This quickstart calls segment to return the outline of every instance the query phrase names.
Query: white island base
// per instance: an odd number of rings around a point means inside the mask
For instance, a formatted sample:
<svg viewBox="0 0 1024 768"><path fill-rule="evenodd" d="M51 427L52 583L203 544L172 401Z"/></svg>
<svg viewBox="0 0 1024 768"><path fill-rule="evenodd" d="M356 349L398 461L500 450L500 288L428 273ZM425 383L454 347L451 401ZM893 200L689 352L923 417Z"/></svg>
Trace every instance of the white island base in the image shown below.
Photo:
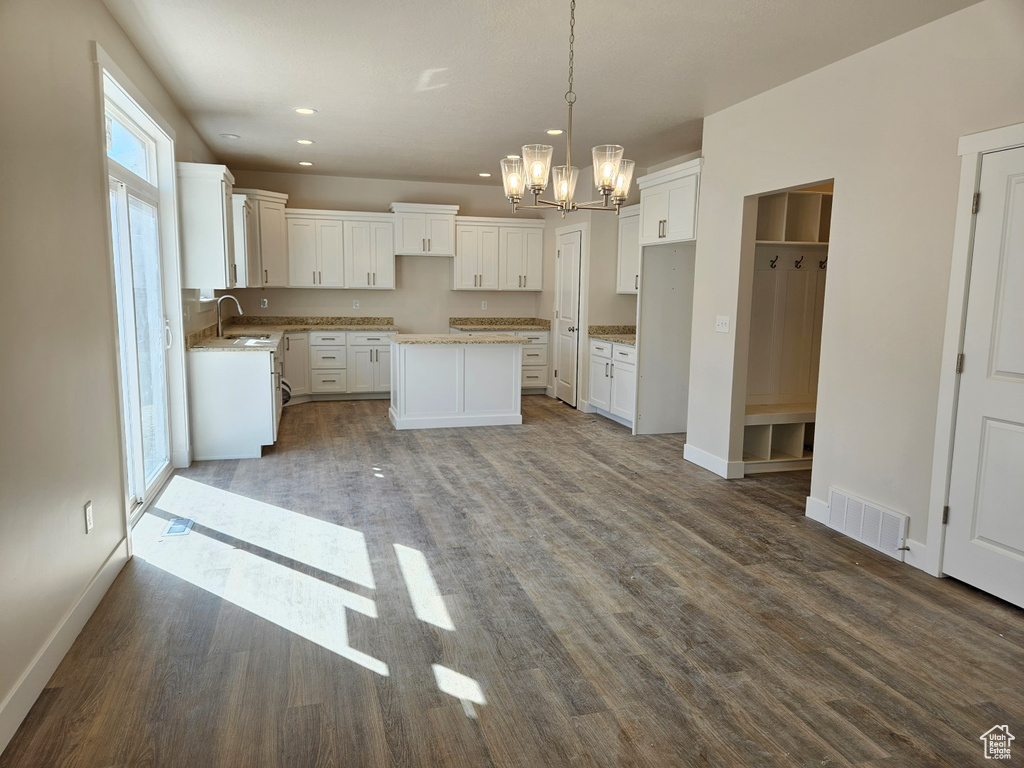
<svg viewBox="0 0 1024 768"><path fill-rule="evenodd" d="M527 339L504 334L489 334L472 336L398 334L391 337L391 404L388 417L397 430L413 429L521 424L521 379L522 345Z"/></svg>

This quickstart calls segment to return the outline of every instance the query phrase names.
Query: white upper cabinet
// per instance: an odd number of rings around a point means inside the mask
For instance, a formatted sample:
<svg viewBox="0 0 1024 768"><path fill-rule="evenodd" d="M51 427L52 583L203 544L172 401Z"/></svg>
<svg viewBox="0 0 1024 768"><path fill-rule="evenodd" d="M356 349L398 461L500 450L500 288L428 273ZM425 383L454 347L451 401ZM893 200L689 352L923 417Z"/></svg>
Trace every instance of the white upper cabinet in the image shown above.
<svg viewBox="0 0 1024 768"><path fill-rule="evenodd" d="M294 287L345 287L343 239L343 221L332 218L313 217L288 210L286 214L288 241L289 267L289 286Z"/></svg>
<svg viewBox="0 0 1024 768"><path fill-rule="evenodd" d="M499 226L468 225L460 223L456 228L457 248L454 264L454 290L497 290L499 286Z"/></svg>
<svg viewBox="0 0 1024 768"><path fill-rule="evenodd" d="M228 289L236 286L235 244L234 239L232 189L234 178L224 165L189 163L177 163L177 170L180 199L183 274L182 287L190 289Z"/></svg>
<svg viewBox="0 0 1024 768"><path fill-rule="evenodd" d="M234 241L235 287L252 287L260 285L262 276L259 254L259 237L257 217L255 211L255 202L243 194L233 193L232 198Z"/></svg>
<svg viewBox="0 0 1024 768"><path fill-rule="evenodd" d="M542 286L543 254L543 225L530 227L524 226L502 226L499 231L500 243L499 256L500 276L499 289L504 290L523 290L540 291Z"/></svg>
<svg viewBox="0 0 1024 768"><path fill-rule="evenodd" d="M378 221L346 221L344 225L345 279L347 288L384 289L395 289L395 259L394 226L391 221L376 220Z"/></svg>
<svg viewBox="0 0 1024 768"><path fill-rule="evenodd" d="M618 227L617 294L638 294L640 255L640 207L636 205L620 209Z"/></svg>
<svg viewBox="0 0 1024 768"><path fill-rule="evenodd" d="M685 241L696 239L697 210L702 159L700 158L636 179L641 192L640 215L640 246Z"/></svg>
<svg viewBox="0 0 1024 768"><path fill-rule="evenodd" d="M456 221L456 246L453 285L453 290L501 290L538 291L542 289L543 275L543 222L496 218L472 217L458 217Z"/></svg>
<svg viewBox="0 0 1024 768"><path fill-rule="evenodd" d="M391 203L391 209L395 216L396 253L400 255L420 255L453 256L455 252L455 217L459 206L433 205L406 203Z"/></svg>
<svg viewBox="0 0 1024 768"><path fill-rule="evenodd" d="M234 189L235 194L244 195L252 204L253 225L255 237L249 239L255 241L255 251L247 269L247 287L278 286L288 286L288 261L285 207L288 198L285 194L253 189Z"/></svg>

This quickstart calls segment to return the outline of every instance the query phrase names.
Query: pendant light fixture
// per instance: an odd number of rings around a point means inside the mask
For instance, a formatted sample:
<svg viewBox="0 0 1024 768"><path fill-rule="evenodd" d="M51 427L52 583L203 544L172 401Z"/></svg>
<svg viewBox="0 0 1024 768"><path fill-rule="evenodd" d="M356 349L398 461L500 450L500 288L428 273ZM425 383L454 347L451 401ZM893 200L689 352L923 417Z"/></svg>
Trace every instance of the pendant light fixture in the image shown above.
<svg viewBox="0 0 1024 768"><path fill-rule="evenodd" d="M574 35L576 0L571 0L570 11L568 90L564 96L568 109L565 164L551 168L553 146L534 144L522 146L522 155L510 155L501 160L500 164L505 195L512 205L514 213L520 209L539 209L554 207L561 211L563 218L568 212L582 209L618 212L628 195L635 166L633 160L623 159L623 147L616 145L600 145L592 148L594 184L602 199L576 204L574 196L579 170L572 165L572 116L576 95L573 89L574 63ZM539 195L547 189L549 174L553 183L553 200L542 199ZM519 205L527 190L533 194L533 205Z"/></svg>

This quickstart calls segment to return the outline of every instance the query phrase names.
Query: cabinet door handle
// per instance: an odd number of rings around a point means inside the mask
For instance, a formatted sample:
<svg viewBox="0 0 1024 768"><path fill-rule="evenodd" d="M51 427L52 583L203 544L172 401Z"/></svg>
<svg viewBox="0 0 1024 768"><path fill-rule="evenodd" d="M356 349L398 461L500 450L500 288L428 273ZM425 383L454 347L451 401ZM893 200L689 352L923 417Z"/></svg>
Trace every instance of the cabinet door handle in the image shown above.
<svg viewBox="0 0 1024 768"><path fill-rule="evenodd" d="M367 274L367 285L370 285L371 283L370 271Z"/></svg>
<svg viewBox="0 0 1024 768"><path fill-rule="evenodd" d="M267 283L269 282L268 270L264 269L264 282Z"/></svg>
<svg viewBox="0 0 1024 768"><path fill-rule="evenodd" d="M317 277L315 269L312 273L312 283L315 285L317 282Z"/></svg>
<svg viewBox="0 0 1024 768"><path fill-rule="evenodd" d="M285 336L286 347L286 351L290 351L290 337Z"/></svg>
<svg viewBox="0 0 1024 768"><path fill-rule="evenodd" d="M318 271L318 281L321 286L323 284L322 279L322 272L320 271Z"/></svg>
<svg viewBox="0 0 1024 768"><path fill-rule="evenodd" d="M636 290L638 290L638 275L639 274L635 275L634 288Z"/></svg>
<svg viewBox="0 0 1024 768"><path fill-rule="evenodd" d="M376 283L376 274L374 271L373 276L373 284L375 287Z"/></svg>
<svg viewBox="0 0 1024 768"><path fill-rule="evenodd" d="M237 264L232 263L232 271L233 281L236 285L238 280L237 275Z"/></svg>
<svg viewBox="0 0 1024 768"><path fill-rule="evenodd" d="M422 241L422 249L425 253L427 251L426 242L426 238L423 238Z"/></svg>
<svg viewBox="0 0 1024 768"><path fill-rule="evenodd" d="M427 251L431 251L431 240L429 237L427 240Z"/></svg>
<svg viewBox="0 0 1024 768"><path fill-rule="evenodd" d="M608 377L609 377L609 364L610 363L606 362L605 367L605 376Z"/></svg>
<svg viewBox="0 0 1024 768"><path fill-rule="evenodd" d="M614 363L609 363L610 369L610 378L614 379Z"/></svg>

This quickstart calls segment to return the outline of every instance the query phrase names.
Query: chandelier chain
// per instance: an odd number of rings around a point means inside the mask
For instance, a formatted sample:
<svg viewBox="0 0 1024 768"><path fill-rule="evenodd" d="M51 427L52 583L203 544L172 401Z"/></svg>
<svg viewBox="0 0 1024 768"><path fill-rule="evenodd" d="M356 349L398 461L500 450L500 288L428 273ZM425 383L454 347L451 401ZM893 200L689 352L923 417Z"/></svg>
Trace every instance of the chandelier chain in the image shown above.
<svg viewBox="0 0 1024 768"><path fill-rule="evenodd" d="M565 95L565 99L568 104L573 104L577 98L573 88L574 56L574 34L575 18L576 0L571 0L570 11L569 58L568 83L568 90Z"/></svg>

